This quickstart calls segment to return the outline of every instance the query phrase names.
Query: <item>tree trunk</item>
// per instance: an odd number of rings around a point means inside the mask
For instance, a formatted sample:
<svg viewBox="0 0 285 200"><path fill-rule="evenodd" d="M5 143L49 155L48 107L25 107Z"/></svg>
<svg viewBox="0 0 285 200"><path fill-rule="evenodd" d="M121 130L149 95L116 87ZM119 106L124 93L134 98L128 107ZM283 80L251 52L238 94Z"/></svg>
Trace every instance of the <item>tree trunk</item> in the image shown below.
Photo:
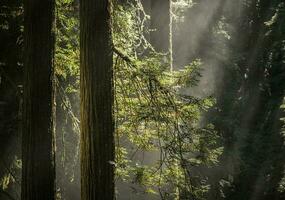
<svg viewBox="0 0 285 200"><path fill-rule="evenodd" d="M24 54L25 77L24 80L24 103L22 146L22 160L23 164L22 175L22 187L21 200L55 200L55 162L54 123L54 115L55 111L54 100L54 68L53 64L54 52L54 0L24 0L25 20L24 24L25 28L24 39L25 39Z"/></svg>
<svg viewBox="0 0 285 200"><path fill-rule="evenodd" d="M151 30L152 28L151 35L151 43L155 49L155 50L159 52L168 53L170 48L170 38L171 28L170 21L171 23L170 13L170 9L171 1L169 0L151 0L151 9L150 13L151 19Z"/></svg>
<svg viewBox="0 0 285 200"><path fill-rule="evenodd" d="M109 0L81 0L80 14L81 34L80 48L81 54L80 62L81 74L81 165L81 200L114 200L114 193L114 130L113 107L113 73L112 69L113 61L112 44L111 23L110 14L111 4Z"/></svg>
<svg viewBox="0 0 285 200"><path fill-rule="evenodd" d="M150 42L156 52L167 54L165 60L170 66L170 71L173 71L173 67L172 36L172 28L171 7L171 0L151 0L150 7L150 16L151 20L150 25L151 30L150 33Z"/></svg>

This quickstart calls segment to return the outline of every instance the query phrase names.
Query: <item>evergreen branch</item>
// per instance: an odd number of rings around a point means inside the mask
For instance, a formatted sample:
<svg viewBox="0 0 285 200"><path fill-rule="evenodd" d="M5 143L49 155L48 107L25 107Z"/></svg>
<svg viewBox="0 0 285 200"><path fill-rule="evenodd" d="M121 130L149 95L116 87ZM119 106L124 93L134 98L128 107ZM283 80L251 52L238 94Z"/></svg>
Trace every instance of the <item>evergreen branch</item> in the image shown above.
<svg viewBox="0 0 285 200"><path fill-rule="evenodd" d="M134 60L129 56L123 52L119 49L115 47L113 47L113 51L121 58L128 63L132 63L130 64L135 65L134 62Z"/></svg>

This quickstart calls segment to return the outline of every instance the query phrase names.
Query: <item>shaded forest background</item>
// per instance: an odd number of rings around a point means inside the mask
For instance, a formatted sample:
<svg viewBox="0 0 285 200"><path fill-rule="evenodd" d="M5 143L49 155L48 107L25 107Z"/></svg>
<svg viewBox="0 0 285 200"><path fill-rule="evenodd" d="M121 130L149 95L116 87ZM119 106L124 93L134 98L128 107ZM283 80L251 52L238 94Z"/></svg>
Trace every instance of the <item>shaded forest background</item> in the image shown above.
<svg viewBox="0 0 285 200"><path fill-rule="evenodd" d="M185 199L274 200L285 199L284 115L285 69L285 3L281 0L177 0L173 1L159 0L156 5L151 0L119 1L113 0L112 5L112 26L114 49L113 59L115 94L114 106L115 126L116 159L114 164L116 169L116 199ZM80 199L80 158L79 148L80 136L79 57L80 53L79 32L79 2L70 0L58 0L55 5L56 29L55 67L56 73L56 193L57 199L75 200ZM19 200L21 191L21 161L23 85L23 33L24 29L23 2L15 0L1 0L0 5L0 163L0 200Z"/></svg>

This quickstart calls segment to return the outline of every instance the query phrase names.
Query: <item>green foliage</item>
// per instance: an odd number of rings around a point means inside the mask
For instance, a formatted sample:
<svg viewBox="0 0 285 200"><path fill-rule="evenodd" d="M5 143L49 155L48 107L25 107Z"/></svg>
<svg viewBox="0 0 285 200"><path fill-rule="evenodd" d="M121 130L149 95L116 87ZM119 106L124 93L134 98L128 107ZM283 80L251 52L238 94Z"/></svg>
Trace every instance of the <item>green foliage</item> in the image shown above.
<svg viewBox="0 0 285 200"><path fill-rule="evenodd" d="M185 67L185 68L179 71L173 72L171 73L174 73L175 79L172 80L176 80L175 85L175 86L190 87L196 86L198 82L200 77L202 76L201 73L201 66L202 64L200 60L194 60L190 65L186 66Z"/></svg>
<svg viewBox="0 0 285 200"><path fill-rule="evenodd" d="M56 71L57 75L62 77L67 78L67 76L71 77L72 76L79 77L79 34L78 5L75 4L74 1L68 0L60 0L56 2L56 15L57 21L56 19L57 24L56 35L56 44L55 59ZM79 80L75 82L78 84Z"/></svg>
<svg viewBox="0 0 285 200"><path fill-rule="evenodd" d="M200 121L204 112L215 103L211 98L203 99L180 93L181 88L183 88L196 85L201 75L201 61L197 60L187 66L182 70L175 72L169 72L169 63L165 62L162 55L152 51L141 30L144 17L136 15L140 10L139 2L135 2L139 4L129 4L125 7L119 5L115 6L113 23L114 27L114 39L116 54L114 58L115 94L116 139L118 144L116 165L117 175L124 180L138 184L147 192L159 195L162 199L171 198L177 198L182 195L191 195L198 199L202 199L209 187L205 178L201 177L197 172L192 174L192 168L198 168L202 166L214 166L217 162L222 150L217 143L218 137L211 125L201 126ZM130 159L141 152L155 155L157 159L148 165L140 164L140 160ZM148 52L147 56L141 56L141 48ZM128 145L122 147L123 143Z"/></svg>

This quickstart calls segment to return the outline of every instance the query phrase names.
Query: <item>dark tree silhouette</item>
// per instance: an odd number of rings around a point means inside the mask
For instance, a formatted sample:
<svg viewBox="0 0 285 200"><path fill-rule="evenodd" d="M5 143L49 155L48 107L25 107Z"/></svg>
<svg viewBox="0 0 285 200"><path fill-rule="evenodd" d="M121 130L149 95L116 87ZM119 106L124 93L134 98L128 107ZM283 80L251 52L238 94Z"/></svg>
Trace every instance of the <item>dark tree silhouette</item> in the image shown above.
<svg viewBox="0 0 285 200"><path fill-rule="evenodd" d="M22 174L22 200L51 200L55 199L55 159L54 155L55 151L54 140L54 115L55 111L54 100L54 70L53 66L54 50L54 10L55 2L52 0L24 0L25 16L24 29L24 65L25 69L23 115L22 156L23 167Z"/></svg>

